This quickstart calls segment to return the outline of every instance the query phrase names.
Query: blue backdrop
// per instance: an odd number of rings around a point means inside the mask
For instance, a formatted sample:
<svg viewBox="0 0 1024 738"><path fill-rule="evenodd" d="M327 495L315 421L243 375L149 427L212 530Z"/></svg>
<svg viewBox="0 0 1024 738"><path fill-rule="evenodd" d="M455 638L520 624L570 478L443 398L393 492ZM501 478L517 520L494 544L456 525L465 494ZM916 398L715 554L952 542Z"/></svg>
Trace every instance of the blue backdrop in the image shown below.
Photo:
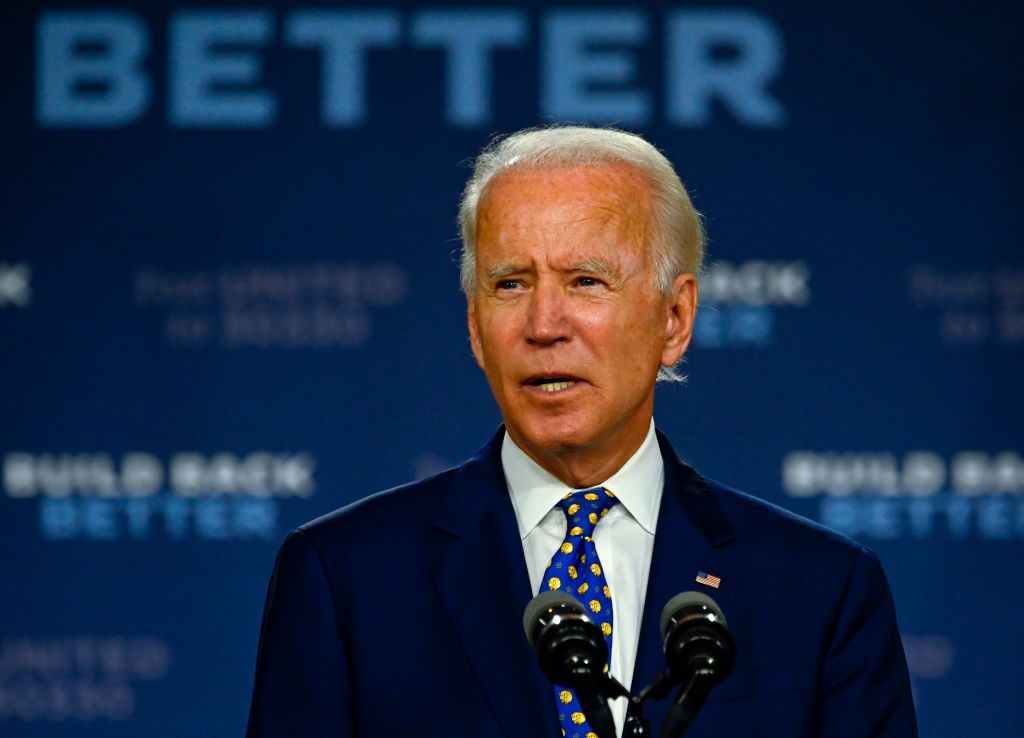
<svg viewBox="0 0 1024 738"><path fill-rule="evenodd" d="M3 341L0 441L0 734L15 736L230 736L244 728L263 598L277 544L291 527L372 492L434 471L471 455L500 420L469 352L457 277L455 208L470 158L495 133L556 120L614 123L646 134L674 161L708 222L711 255L687 385L660 388L655 419L701 472L837 528L876 549L891 575L924 736L1020 736L1024 671L1022 559L1024 552L1024 262L1015 214L1022 189L1020 10L1001 3L611 3L594 1L584 11L567 4L333 4L17 3L0 10L3 192L0 226L0 335Z"/></svg>

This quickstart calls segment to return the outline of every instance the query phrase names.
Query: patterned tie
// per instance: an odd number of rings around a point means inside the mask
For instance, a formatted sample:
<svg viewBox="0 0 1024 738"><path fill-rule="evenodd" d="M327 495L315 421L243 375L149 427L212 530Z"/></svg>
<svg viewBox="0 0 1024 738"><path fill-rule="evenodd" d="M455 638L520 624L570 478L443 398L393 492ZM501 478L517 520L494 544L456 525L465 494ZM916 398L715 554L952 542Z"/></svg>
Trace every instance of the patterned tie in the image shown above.
<svg viewBox="0 0 1024 738"><path fill-rule="evenodd" d="M618 501L611 492L602 487L571 492L557 504L567 517L567 531L564 541L553 557L546 571L541 591L561 589L571 594L582 603L593 620L599 624L605 636L610 661L613 623L611 597L592 537L596 524ZM576 695L572 690L556 685L555 692L563 734L569 738L597 738L584 713Z"/></svg>

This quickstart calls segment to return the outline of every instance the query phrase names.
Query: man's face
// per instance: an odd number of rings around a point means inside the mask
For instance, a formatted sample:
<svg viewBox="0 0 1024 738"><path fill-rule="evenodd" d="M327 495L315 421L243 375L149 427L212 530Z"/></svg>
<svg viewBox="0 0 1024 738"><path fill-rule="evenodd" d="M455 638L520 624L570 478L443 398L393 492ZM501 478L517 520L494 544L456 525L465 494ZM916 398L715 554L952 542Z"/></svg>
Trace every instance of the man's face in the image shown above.
<svg viewBox="0 0 1024 738"><path fill-rule="evenodd" d="M505 172L492 181L477 211L476 287L468 300L469 327L474 355L485 373L512 439L536 460L579 453L627 458L643 440L652 414L655 379L660 364L672 365L680 358L689 340L696 302L696 282L690 274L677 278L673 295L665 296L658 291L648 246L651 240L650 187L638 171L626 164L598 164L579 167Z"/></svg>

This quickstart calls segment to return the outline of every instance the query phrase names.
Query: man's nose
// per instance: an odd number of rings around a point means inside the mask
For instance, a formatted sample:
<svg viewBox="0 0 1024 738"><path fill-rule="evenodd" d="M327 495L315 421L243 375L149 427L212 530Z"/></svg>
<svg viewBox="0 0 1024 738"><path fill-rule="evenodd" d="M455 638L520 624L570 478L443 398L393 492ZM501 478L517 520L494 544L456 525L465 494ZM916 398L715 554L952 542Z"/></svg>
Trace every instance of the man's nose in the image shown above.
<svg viewBox="0 0 1024 738"><path fill-rule="evenodd" d="M560 285L541 282L535 286L530 296L524 336L530 343L547 344L570 338L571 328L567 312L566 297Z"/></svg>

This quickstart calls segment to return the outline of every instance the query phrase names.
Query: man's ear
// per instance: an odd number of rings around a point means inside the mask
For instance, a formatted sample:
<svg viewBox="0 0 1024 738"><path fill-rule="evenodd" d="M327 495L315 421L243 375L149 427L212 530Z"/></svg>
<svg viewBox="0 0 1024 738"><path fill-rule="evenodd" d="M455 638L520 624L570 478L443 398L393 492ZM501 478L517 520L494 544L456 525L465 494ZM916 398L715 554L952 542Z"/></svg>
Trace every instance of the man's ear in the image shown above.
<svg viewBox="0 0 1024 738"><path fill-rule="evenodd" d="M670 296L666 297L668 301L666 319L666 337L661 362L663 366L674 366L682 357L688 347L692 337L698 301L698 283L694 274L684 273L675 278Z"/></svg>
<svg viewBox="0 0 1024 738"><path fill-rule="evenodd" d="M484 369L482 348L476 321L476 314L474 301L472 296L467 296L467 322L469 333L471 348L473 354L479 367Z"/></svg>

